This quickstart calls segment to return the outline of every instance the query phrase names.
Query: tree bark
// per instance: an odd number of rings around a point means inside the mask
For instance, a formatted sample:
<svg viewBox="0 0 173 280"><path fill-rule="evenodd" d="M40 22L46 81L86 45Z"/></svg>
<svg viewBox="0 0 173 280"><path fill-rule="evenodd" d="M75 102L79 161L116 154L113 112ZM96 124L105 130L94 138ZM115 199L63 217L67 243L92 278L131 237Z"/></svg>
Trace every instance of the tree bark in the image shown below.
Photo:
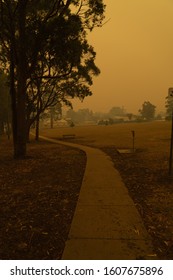
<svg viewBox="0 0 173 280"><path fill-rule="evenodd" d="M54 123L54 117L53 112L54 111L50 110L50 128L53 129Z"/></svg>
<svg viewBox="0 0 173 280"><path fill-rule="evenodd" d="M16 121L16 136L14 150L14 157L17 158L24 158L26 155L26 140L27 142L26 135L27 131L26 130L26 80L27 80L26 76L27 70L26 49L25 42L26 42L25 37L25 24L26 16L25 12L26 8L26 1L20 1L19 5L18 24L19 33L18 42L18 47L17 52L18 50L17 72L17 83L16 104Z"/></svg>
<svg viewBox="0 0 173 280"><path fill-rule="evenodd" d="M35 134L35 140L38 141L39 141L39 130L40 118L38 113L36 121Z"/></svg>
<svg viewBox="0 0 173 280"><path fill-rule="evenodd" d="M13 139L14 153L14 157L16 157L16 153L17 139L17 115L16 98L15 80L14 67L14 46L11 42L10 59L10 92L11 100L12 118L12 125Z"/></svg>
<svg viewBox="0 0 173 280"><path fill-rule="evenodd" d="M22 158L26 156L26 131L26 94L25 90L26 86L26 81L25 76L20 69L18 73L18 80L17 99L17 136L17 140L16 142L14 154L16 158Z"/></svg>
<svg viewBox="0 0 173 280"><path fill-rule="evenodd" d="M0 121L0 135L3 135L4 133L4 122L2 121Z"/></svg>

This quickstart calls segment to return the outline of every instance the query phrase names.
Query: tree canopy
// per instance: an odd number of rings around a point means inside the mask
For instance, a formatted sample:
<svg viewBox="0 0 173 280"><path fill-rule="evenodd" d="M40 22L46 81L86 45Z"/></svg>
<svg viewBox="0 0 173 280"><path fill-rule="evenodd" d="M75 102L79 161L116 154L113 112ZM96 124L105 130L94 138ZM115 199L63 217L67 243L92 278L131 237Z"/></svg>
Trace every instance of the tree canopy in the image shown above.
<svg viewBox="0 0 173 280"><path fill-rule="evenodd" d="M142 105L142 109L139 110L140 113L143 119L147 120L151 120L154 119L156 106L149 102L150 101L145 101Z"/></svg>
<svg viewBox="0 0 173 280"><path fill-rule="evenodd" d="M26 145L27 133L32 123L37 117L42 112L48 107L60 102L70 105L69 97L72 98L77 97L81 99L92 94L90 87L93 75L98 75L100 71L95 64L95 58L96 54L93 48L87 41L87 32L92 30L96 26L100 26L104 18L104 14L105 6L102 0L83 0L79 1L73 0L0 0L0 58L1 68L8 74L9 78L10 90L12 102L14 153L14 157L23 157L26 153Z"/></svg>
<svg viewBox="0 0 173 280"><path fill-rule="evenodd" d="M172 92L170 88L170 90L167 97L166 98L165 106L166 108L166 119L169 120L172 118L173 106L173 90L172 88Z"/></svg>
<svg viewBox="0 0 173 280"><path fill-rule="evenodd" d="M124 116L125 115L125 111L123 107L120 107L116 106L114 107L113 107L110 109L109 114L111 117L120 116Z"/></svg>

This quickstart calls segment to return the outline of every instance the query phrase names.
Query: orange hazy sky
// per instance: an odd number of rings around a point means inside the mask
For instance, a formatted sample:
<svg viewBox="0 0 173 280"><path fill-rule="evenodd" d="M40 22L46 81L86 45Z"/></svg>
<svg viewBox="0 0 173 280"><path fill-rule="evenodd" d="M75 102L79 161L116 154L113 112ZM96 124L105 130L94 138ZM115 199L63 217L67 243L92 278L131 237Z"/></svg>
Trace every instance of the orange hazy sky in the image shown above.
<svg viewBox="0 0 173 280"><path fill-rule="evenodd" d="M165 108L165 99L169 87L173 87L173 0L105 0L106 7L106 20L111 19L101 28L97 28L89 35L89 39L97 54L96 64L100 68L101 72L100 76L94 79L94 83L92 87L93 97L87 97L82 103L79 101L73 101L74 110L81 108L89 108L94 111L101 111L106 112L114 106L124 106L127 112L137 113L144 101L149 101L157 107L157 111L163 111Z"/></svg>

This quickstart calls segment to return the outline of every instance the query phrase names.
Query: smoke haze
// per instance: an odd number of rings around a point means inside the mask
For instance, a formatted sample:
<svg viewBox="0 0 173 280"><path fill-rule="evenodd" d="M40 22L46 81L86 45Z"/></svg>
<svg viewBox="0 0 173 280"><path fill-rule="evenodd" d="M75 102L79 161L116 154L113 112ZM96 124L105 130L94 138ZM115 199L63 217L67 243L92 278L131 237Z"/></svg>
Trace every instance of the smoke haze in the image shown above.
<svg viewBox="0 0 173 280"><path fill-rule="evenodd" d="M173 0L104 0L107 6L106 13L106 21L109 21L101 28L96 28L89 36L89 40L97 53L96 65L100 68L101 72L99 77L94 78L94 83L92 87L93 96L85 99L83 103L73 100L74 111L83 108L88 108L94 111L101 111L105 112L114 106L124 106L128 112L137 113L144 101L149 101L156 106L157 111L165 111L165 98L168 92L168 88L173 86Z"/></svg>

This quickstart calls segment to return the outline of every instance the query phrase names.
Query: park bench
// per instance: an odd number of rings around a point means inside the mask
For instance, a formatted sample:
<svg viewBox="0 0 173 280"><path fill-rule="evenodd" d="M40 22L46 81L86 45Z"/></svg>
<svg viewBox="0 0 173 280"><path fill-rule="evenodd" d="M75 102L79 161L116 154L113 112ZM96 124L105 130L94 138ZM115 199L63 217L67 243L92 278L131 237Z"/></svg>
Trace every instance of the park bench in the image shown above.
<svg viewBox="0 0 173 280"><path fill-rule="evenodd" d="M65 134L61 137L64 139L73 139L77 136L74 134Z"/></svg>

